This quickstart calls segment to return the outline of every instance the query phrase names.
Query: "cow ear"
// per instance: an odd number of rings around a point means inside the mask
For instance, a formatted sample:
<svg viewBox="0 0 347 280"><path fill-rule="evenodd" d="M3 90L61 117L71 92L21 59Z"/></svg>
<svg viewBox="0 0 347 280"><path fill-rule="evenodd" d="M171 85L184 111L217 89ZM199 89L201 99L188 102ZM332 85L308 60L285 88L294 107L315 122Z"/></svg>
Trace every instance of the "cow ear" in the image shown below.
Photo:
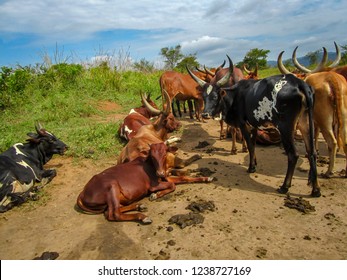
<svg viewBox="0 0 347 280"><path fill-rule="evenodd" d="M146 158L149 156L149 150L144 150L140 152L140 156Z"/></svg>
<svg viewBox="0 0 347 280"><path fill-rule="evenodd" d="M34 133L27 133L27 135L31 138L27 139L28 142L39 143L40 141L39 135L38 135Z"/></svg>
<svg viewBox="0 0 347 280"><path fill-rule="evenodd" d="M226 95L226 91L223 89L221 89L220 93L221 97L225 97Z"/></svg>

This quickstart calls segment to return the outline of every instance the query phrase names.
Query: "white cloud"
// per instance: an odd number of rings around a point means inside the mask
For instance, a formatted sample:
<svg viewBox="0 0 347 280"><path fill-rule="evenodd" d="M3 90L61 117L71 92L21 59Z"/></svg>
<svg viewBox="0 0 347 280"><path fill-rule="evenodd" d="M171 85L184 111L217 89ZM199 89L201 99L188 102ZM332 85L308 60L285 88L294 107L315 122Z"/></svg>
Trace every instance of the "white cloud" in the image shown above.
<svg viewBox="0 0 347 280"><path fill-rule="evenodd" d="M25 44L38 47L56 45L71 45L76 53L86 41L102 45L106 48L130 47L135 57L155 61L161 48L181 44L185 53L196 53L200 63L209 63L213 66L225 59L225 54L230 54L235 62L242 60L247 51L253 48L270 49L269 59L276 59L279 52L284 49L288 55L298 43L303 53L318 49L324 46L333 48L333 41L342 44L347 44L345 33L347 1L328 1L271 0L267 1L251 0L227 0L155 1L151 0L131 1L107 0L12 0L0 2L0 34L3 42L9 43L23 34L34 35ZM131 38L121 37L110 38L98 37L102 33L120 29L131 29L143 31Z"/></svg>

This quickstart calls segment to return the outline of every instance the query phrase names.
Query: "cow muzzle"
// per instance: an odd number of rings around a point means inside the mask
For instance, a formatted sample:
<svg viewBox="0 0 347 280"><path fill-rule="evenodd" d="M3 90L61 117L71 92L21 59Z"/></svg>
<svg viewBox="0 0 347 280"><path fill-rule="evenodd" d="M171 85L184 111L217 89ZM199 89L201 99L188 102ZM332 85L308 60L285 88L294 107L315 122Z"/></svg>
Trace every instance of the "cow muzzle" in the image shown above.
<svg viewBox="0 0 347 280"><path fill-rule="evenodd" d="M202 117L205 119L210 119L211 117L209 113L202 113Z"/></svg>
<svg viewBox="0 0 347 280"><path fill-rule="evenodd" d="M163 170L158 170L156 173L159 178L165 178L166 176L166 172Z"/></svg>

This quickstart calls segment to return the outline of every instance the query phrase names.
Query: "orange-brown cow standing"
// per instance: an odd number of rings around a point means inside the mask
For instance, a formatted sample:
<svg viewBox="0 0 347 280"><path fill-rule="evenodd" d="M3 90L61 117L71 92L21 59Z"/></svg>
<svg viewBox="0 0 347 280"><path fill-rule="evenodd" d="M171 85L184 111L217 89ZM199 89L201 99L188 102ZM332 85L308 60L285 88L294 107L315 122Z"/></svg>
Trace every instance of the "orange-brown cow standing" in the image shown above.
<svg viewBox="0 0 347 280"><path fill-rule="evenodd" d="M147 208L143 205L136 202L150 194L150 200L154 200L163 196L175 190L175 184L181 184L191 182L210 182L214 179L211 177L202 177L194 178L185 176L173 177L167 177L165 168L166 155L169 148L162 142L149 145L148 154L144 157L138 157L132 161L114 166L105 170L91 178L77 198L77 204L79 208L88 213L99 214L104 213L107 220L112 221L138 221L147 224L153 222L149 217L141 213L131 213L125 214L125 212L136 210L141 212Z"/></svg>
<svg viewBox="0 0 347 280"><path fill-rule="evenodd" d="M192 80L188 74L183 74L178 72L172 71L165 71L161 76L159 80L160 85L162 94L163 95L165 90L167 92L171 100L175 99L177 101L188 101L189 109L190 118L193 119L193 109L191 103L189 103L190 100L193 100L195 109L195 116L197 120L202 121L201 112L203 108L203 102L201 94L201 89L197 83L193 80ZM182 115L180 109L178 107L180 116Z"/></svg>
<svg viewBox="0 0 347 280"><path fill-rule="evenodd" d="M327 52L325 48L323 48L323 56L321 61L317 67L313 70L310 70L299 64L296 58L296 48L293 53L292 58L294 65L305 74L295 75L305 80L314 90L315 101L314 108L315 140L317 149L317 142L319 131L321 131L324 138L327 143L329 152L329 164L328 169L325 173L325 177L330 177L333 173L337 149L338 146L343 149L346 156L346 170L345 177L347 177L347 82L344 76L336 73L345 67L334 68L340 61L340 52L336 42L335 45L337 54L335 61L327 67L325 66L327 59ZM282 62L282 56L283 52L281 52L278 58L278 68L284 75L291 72L285 68Z"/></svg>

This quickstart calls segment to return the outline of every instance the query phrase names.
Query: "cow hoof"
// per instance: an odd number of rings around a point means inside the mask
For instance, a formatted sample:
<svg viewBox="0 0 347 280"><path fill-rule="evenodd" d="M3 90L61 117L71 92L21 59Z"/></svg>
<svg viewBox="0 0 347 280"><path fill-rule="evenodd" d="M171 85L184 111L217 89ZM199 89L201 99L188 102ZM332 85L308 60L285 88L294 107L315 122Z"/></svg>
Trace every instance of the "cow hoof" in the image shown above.
<svg viewBox="0 0 347 280"><path fill-rule="evenodd" d="M142 212L146 212L148 209L146 205L142 204L141 203L138 207L138 211Z"/></svg>
<svg viewBox="0 0 347 280"><path fill-rule="evenodd" d="M150 201L156 200L157 198L157 194L156 193L152 193L149 198Z"/></svg>
<svg viewBox="0 0 347 280"><path fill-rule="evenodd" d="M288 192L288 188L282 187L281 187L277 189L277 192L281 194L286 194Z"/></svg>
<svg viewBox="0 0 347 280"><path fill-rule="evenodd" d="M208 178L207 182L211 182L217 179L214 177L208 177Z"/></svg>
<svg viewBox="0 0 347 280"><path fill-rule="evenodd" d="M316 190L312 190L311 195L313 197L320 197L321 195L321 193L319 189L314 189Z"/></svg>
<svg viewBox="0 0 347 280"><path fill-rule="evenodd" d="M149 217L145 217L142 221L143 224L151 224L152 222L152 221Z"/></svg>
<svg viewBox="0 0 347 280"><path fill-rule="evenodd" d="M237 150L231 150L231 155L237 155Z"/></svg>
<svg viewBox="0 0 347 280"><path fill-rule="evenodd" d="M255 173L256 171L256 167L249 167L247 171L249 173Z"/></svg>
<svg viewBox="0 0 347 280"><path fill-rule="evenodd" d="M328 179L329 179L333 176L333 172L327 172L323 174L322 173L322 177Z"/></svg>

